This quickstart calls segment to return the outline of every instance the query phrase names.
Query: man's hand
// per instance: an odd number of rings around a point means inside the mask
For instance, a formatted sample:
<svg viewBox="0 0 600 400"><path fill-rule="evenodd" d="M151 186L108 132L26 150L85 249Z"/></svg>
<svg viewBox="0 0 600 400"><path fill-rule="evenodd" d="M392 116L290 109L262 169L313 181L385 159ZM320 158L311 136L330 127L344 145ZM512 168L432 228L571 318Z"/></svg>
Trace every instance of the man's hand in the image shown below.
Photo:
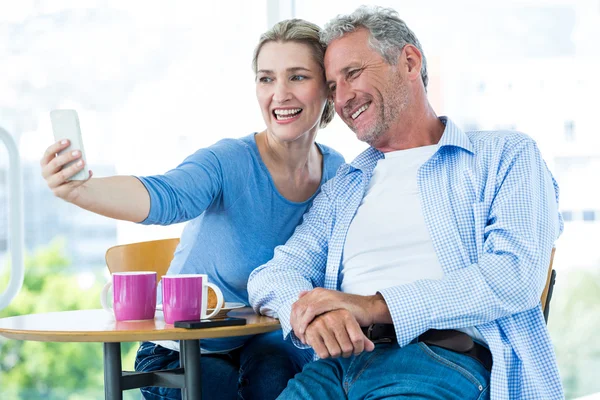
<svg viewBox="0 0 600 400"><path fill-rule="evenodd" d="M341 356L345 358L362 353L364 351L373 351L375 347L373 343L364 335L359 324L352 314L346 310L340 309L317 316L309 325L306 331L306 344L310 345L320 358L336 358Z"/></svg>
<svg viewBox="0 0 600 400"><path fill-rule="evenodd" d="M318 316L330 311L343 309L349 312L354 318L360 326L368 326L373 323L391 323L391 318L389 311L385 302L380 294L372 296L364 296L349 294L337 291L320 288L316 288L310 291L300 293L299 300L292 305L292 309L290 320L292 328L297 337L304 343L306 343L305 332L310 323Z"/></svg>

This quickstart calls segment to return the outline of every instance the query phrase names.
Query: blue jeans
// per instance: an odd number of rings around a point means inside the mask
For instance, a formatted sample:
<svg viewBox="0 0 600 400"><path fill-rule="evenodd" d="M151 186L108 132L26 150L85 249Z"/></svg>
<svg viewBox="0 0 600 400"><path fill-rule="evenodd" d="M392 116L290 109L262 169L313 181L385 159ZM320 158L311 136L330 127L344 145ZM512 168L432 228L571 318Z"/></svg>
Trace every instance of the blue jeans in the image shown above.
<svg viewBox="0 0 600 400"><path fill-rule="evenodd" d="M289 380L293 378L312 357L313 353L309 350L299 350L290 342L283 341L281 330L251 337L242 348L223 354L202 354L201 359L202 389L202 399L275 399L286 386ZM135 371L152 371L179 367L179 353L148 342L143 342L138 351L135 362ZM140 390L146 400L181 400L181 389L157 387L145 387Z"/></svg>
<svg viewBox="0 0 600 400"><path fill-rule="evenodd" d="M411 344L402 348L394 344L378 344L373 352L360 354L349 358L323 359L307 365L302 372L289 382L288 386L278 399L316 399L320 400L329 399L335 400L346 399L384 399L396 398L457 400L474 399L489 399L489 385L490 373L476 360L468 356L434 346L429 346L423 343Z"/></svg>

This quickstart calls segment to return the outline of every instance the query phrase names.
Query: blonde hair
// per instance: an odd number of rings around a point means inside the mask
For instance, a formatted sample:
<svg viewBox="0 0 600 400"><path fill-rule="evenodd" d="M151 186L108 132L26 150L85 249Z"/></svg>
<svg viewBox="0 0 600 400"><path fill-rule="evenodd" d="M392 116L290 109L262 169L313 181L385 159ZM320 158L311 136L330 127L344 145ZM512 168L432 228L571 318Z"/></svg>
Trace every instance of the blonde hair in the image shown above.
<svg viewBox="0 0 600 400"><path fill-rule="evenodd" d="M252 67L255 74L258 68L257 63L259 54L265 43L272 42L294 42L307 45L311 50L314 59L320 67L325 80L324 56L326 47L320 40L320 34L321 30L317 25L301 19L289 19L277 23L269 30L261 35L259 42L255 48L252 63ZM333 119L335 112L333 101L328 99L321 117L319 128L325 128L329 122Z"/></svg>

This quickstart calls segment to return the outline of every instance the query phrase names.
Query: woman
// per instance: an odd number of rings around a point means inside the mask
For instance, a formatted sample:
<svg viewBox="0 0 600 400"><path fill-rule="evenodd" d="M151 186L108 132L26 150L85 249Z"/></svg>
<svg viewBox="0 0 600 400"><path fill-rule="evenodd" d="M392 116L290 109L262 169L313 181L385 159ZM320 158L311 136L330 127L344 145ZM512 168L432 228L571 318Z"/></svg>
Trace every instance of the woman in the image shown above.
<svg viewBox="0 0 600 400"><path fill-rule="evenodd" d="M323 183L334 175L343 158L333 150L315 143L316 132L331 121L334 111L325 82L323 62L324 49L319 40L319 27L302 20L295 19L281 22L262 35L254 53L253 66L256 76L256 94L267 130L238 139L223 140L190 156L179 166L163 175L139 178L124 176L91 179L71 182L65 180L84 168L83 161L61 170L65 164L81 157L78 153L53 156L69 145L57 143L49 147L41 161L43 176L56 196L86 209L109 217L147 224L170 224L191 220L186 226L168 273L204 273L222 290L226 301L248 303L246 287L250 271L272 258L274 248L289 238ZM281 331L249 337L203 340L202 384L204 398L268 399L277 397L287 383L312 357L311 351L301 351L282 339ZM135 364L138 371L146 371L179 367L179 356L173 343L145 343L140 346ZM149 387L141 389L146 399L180 399L180 389Z"/></svg>

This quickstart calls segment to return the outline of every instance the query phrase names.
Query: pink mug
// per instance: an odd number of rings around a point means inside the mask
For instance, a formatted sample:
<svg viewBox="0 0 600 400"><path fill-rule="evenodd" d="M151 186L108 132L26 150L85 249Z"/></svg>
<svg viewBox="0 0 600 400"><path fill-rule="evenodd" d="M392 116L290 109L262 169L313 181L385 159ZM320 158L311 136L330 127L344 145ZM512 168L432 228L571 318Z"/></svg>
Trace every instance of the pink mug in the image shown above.
<svg viewBox="0 0 600 400"><path fill-rule="evenodd" d="M134 272L120 272L112 274L112 282L108 282L104 287L101 294L101 303L103 308L108 312L114 314L116 321L141 320L153 319L155 315L156 303L156 272L148 271L136 271ZM113 286L113 307L108 306L108 292Z"/></svg>
<svg viewBox="0 0 600 400"><path fill-rule="evenodd" d="M176 321L190 320L209 319L216 315L221 310L223 302L223 296L221 290L213 284L208 282L208 276L204 274L183 274L181 275L166 275L162 277L162 291L164 320L168 324L172 324ZM207 315L208 287L211 287L215 292L217 296L217 305L213 312Z"/></svg>

